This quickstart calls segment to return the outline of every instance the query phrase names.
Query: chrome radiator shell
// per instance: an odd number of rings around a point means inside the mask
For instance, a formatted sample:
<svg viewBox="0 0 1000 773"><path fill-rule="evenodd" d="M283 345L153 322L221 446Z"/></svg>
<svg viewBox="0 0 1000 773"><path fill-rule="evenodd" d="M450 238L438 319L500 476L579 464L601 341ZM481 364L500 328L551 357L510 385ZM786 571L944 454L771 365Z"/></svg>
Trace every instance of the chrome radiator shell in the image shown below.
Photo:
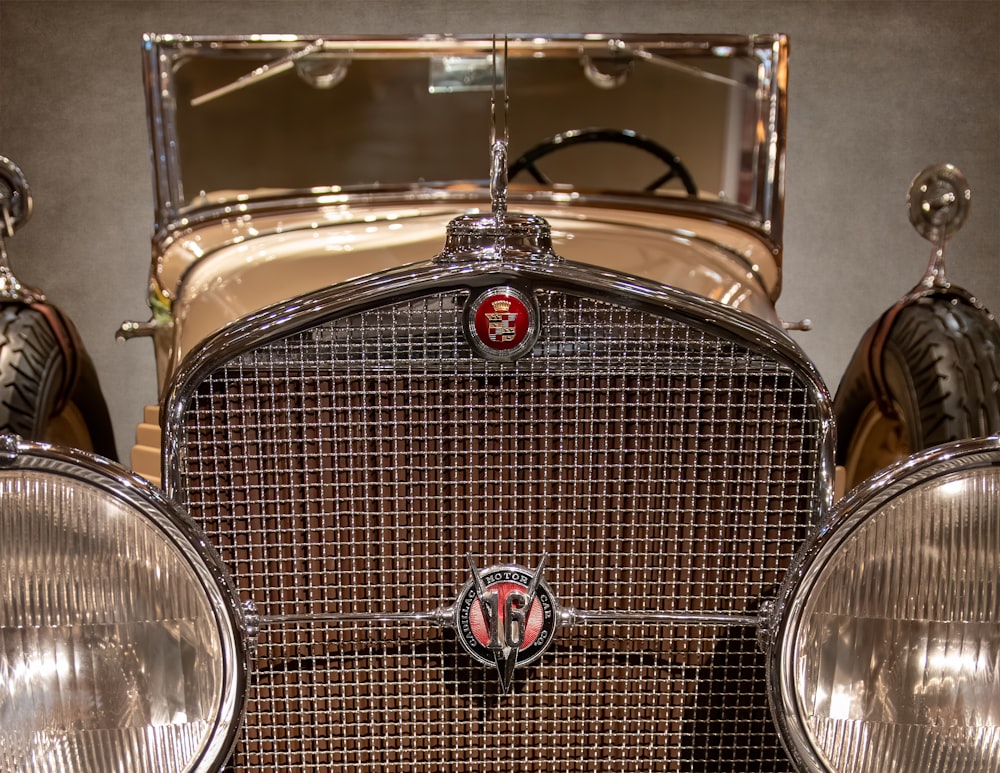
<svg viewBox="0 0 1000 773"><path fill-rule="evenodd" d="M523 266L486 264L413 266L305 296L240 322L209 342L182 370L166 403L164 479L170 495L188 508L225 558L243 600L255 604L262 626L250 671L250 709L234 765L241 771L298 768L465 771L496 765L552 770L791 770L768 714L759 628L793 555L831 499L832 427L826 390L792 342L763 323L680 291L574 264ZM511 695L501 695L494 674L461 651L450 624L452 607L468 575L467 552L490 564L536 565L544 552L563 624L540 662L517 672ZM513 363L488 362L474 355L461 330L462 303L485 288L510 284L540 299L541 337L533 350Z"/></svg>

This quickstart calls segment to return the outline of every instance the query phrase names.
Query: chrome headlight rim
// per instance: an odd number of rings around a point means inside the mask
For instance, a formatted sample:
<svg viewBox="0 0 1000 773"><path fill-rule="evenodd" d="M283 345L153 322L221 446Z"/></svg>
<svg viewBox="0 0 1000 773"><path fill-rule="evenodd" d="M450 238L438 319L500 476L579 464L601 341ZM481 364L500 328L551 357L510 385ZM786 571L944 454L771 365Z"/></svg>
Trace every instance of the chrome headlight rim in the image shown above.
<svg viewBox="0 0 1000 773"><path fill-rule="evenodd" d="M806 730L795 693L795 648L804 610L825 568L841 547L873 516L891 501L911 490L944 476L1000 466L1000 436L946 443L914 455L881 471L849 492L816 527L787 574L779 590L766 639L769 645L767 661L769 701L773 718L786 751L799 769L811 773L830 773L831 769L817 751Z"/></svg>
<svg viewBox="0 0 1000 773"><path fill-rule="evenodd" d="M248 688L248 659L252 641L243 606L222 561L197 525L156 487L117 463L83 451L23 440L17 436L2 434L0 438L0 475L8 471L34 472L71 480L96 489L142 515L165 537L183 558L199 582L208 602L223 651L230 654L222 663L222 685L218 711L207 741L188 767L188 771L213 771L227 759L236 743L246 705Z"/></svg>

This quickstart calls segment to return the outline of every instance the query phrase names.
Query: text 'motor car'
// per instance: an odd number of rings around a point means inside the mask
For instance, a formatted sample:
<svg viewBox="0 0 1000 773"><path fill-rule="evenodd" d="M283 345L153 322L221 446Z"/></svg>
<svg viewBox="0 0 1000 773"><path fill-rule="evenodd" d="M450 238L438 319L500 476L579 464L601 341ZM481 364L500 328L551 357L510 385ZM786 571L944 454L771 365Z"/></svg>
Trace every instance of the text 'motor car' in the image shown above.
<svg viewBox="0 0 1000 773"><path fill-rule="evenodd" d="M138 428L133 474L96 456L3 437L0 464L0 770L469 772L486 770L831 773L1000 772L1000 441L995 437L941 444L875 474L834 505L836 427L830 393L774 312L781 282L788 41L780 35L349 39L283 35L224 38L148 35L143 42L156 200L149 321L124 324L123 337L151 336L162 393ZM928 212L955 202L931 183L920 194Z"/></svg>

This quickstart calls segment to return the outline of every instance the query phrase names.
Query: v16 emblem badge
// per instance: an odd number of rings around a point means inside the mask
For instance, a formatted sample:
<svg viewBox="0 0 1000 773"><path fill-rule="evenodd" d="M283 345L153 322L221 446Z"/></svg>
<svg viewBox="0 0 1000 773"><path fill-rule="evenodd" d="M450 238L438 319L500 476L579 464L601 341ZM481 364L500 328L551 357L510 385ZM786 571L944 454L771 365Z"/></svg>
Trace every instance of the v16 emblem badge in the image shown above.
<svg viewBox="0 0 1000 773"><path fill-rule="evenodd" d="M480 572L470 552L467 558L472 577L462 589L455 610L455 625L460 643L473 658L486 665L496 665L502 694L510 693L515 668L536 662L551 644L558 620L557 607L554 597L542 574L546 559L545 554L534 572L515 566L496 566Z"/></svg>

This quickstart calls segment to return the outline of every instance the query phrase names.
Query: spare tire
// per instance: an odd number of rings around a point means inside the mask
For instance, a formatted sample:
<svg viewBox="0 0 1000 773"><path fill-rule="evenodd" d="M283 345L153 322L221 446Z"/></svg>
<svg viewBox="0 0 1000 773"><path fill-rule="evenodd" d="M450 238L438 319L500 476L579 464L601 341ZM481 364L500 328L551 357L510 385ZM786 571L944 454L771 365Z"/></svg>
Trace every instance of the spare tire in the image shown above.
<svg viewBox="0 0 1000 773"><path fill-rule="evenodd" d="M110 459L117 459L110 417L93 364L71 322L54 307L43 303L9 303L0 306L0 432L15 433L26 439L58 444L95 452Z"/></svg>
<svg viewBox="0 0 1000 773"><path fill-rule="evenodd" d="M946 442L1000 433L1000 327L990 313L962 294L929 294L888 310L868 331L855 353L839 386L834 403L838 437L837 464L845 466L847 487L852 487L889 464L918 451Z"/></svg>

